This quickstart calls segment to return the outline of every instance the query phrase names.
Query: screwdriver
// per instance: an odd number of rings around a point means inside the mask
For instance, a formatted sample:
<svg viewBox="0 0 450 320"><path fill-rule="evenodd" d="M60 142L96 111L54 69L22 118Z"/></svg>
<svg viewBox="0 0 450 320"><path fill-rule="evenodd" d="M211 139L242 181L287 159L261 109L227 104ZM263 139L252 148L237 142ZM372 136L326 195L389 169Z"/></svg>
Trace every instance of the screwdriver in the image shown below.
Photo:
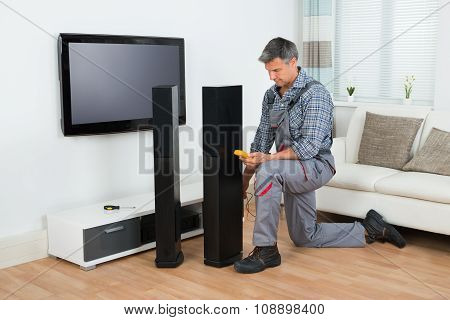
<svg viewBox="0 0 450 320"><path fill-rule="evenodd" d="M104 210L110 211L115 210L120 210L121 208L124 209L135 209L136 207L132 206L134 207L121 207L117 205L105 205L104 208Z"/></svg>

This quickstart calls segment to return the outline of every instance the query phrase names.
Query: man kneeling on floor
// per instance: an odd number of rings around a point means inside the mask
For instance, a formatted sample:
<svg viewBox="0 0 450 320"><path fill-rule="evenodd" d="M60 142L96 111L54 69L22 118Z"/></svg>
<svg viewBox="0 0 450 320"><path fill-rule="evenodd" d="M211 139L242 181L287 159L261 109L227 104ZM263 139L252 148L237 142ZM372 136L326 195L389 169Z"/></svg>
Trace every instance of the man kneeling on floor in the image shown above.
<svg viewBox="0 0 450 320"><path fill-rule="evenodd" d="M326 184L335 174L334 158L330 150L332 143L333 111L334 106L330 94L323 85L306 74L301 68L297 67L298 52L294 43L282 38L275 38L266 45L259 59L264 65L275 85L266 91L262 105L262 116L248 158L239 157L246 165L244 173L243 184L244 198L251 178L256 171L255 193L256 197L256 218L253 234L253 243L255 247L248 257L234 264L235 270L242 273L254 273L262 271L268 267L275 267L281 264L281 258L277 246L277 232L279 220L281 196L283 191L284 197L286 218L290 237L296 246L315 247L363 247L367 244L378 240L391 242L398 247L404 247L406 243L403 237L374 210L370 210L363 222L345 223L316 223L316 215L315 190ZM277 153L268 154L275 141Z"/></svg>

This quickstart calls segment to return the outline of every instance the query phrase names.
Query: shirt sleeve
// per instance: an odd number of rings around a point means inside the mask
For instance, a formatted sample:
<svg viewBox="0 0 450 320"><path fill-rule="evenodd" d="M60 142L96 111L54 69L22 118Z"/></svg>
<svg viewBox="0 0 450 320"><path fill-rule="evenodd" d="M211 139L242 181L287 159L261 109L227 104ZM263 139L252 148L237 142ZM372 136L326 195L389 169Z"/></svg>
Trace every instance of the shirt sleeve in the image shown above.
<svg viewBox="0 0 450 320"><path fill-rule="evenodd" d="M271 128L270 121L270 112L268 102L268 93L267 91L263 99L262 108L262 112L260 122L253 142L250 150L252 152L256 152L269 153L274 141L275 137L275 132L274 128Z"/></svg>
<svg viewBox="0 0 450 320"><path fill-rule="evenodd" d="M292 140L292 148L300 160L306 160L315 157L319 152L321 146L326 136L331 136L332 125L333 121L333 103L329 94L321 91L323 90L314 90L309 101L306 103L306 107L304 111L304 120L300 130L300 137L296 141Z"/></svg>

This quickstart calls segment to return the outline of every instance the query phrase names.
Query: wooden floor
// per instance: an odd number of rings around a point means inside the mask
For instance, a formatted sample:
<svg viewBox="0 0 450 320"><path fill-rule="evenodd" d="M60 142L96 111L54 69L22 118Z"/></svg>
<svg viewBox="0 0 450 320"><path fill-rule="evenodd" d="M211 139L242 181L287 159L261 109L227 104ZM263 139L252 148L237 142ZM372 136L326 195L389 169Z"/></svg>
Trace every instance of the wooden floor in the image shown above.
<svg viewBox="0 0 450 320"><path fill-rule="evenodd" d="M238 274L230 267L218 269L203 265L203 237L186 240L182 243L186 261L177 269L157 269L154 265L155 249L99 265L96 269L88 272L81 271L78 266L64 261L48 258L9 268L0 270L0 298L7 299L446 299L450 298L450 237L408 229L401 229L409 243L405 249L399 249L389 244L376 243L363 248L334 248L330 249L296 248L289 240L285 220L281 220L279 234L279 247L283 261L281 266L253 275ZM244 255L251 251L252 222L246 221L244 225ZM341 221L349 218L322 214L321 221Z"/></svg>

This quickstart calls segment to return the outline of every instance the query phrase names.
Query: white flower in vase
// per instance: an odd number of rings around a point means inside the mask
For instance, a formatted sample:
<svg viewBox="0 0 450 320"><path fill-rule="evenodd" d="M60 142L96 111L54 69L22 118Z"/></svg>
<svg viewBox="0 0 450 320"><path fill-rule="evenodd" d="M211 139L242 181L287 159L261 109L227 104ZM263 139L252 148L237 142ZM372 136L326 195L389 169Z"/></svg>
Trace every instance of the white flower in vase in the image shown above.
<svg viewBox="0 0 450 320"><path fill-rule="evenodd" d="M405 96L403 103L407 105L410 105L412 101L411 95L413 84L413 83L415 80L415 76L413 75L409 76L406 76L404 84Z"/></svg>

